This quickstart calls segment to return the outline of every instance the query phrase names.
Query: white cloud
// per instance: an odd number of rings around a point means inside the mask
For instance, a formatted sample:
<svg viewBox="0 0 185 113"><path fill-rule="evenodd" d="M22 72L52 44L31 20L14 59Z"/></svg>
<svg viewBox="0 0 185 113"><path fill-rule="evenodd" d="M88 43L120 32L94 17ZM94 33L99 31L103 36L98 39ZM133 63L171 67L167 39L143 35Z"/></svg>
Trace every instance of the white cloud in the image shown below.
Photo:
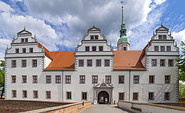
<svg viewBox="0 0 185 113"><path fill-rule="evenodd" d="M158 5L160 5L166 1L167 0L154 0L154 2Z"/></svg>
<svg viewBox="0 0 185 113"><path fill-rule="evenodd" d="M0 2L0 11L7 12L11 12L9 11L13 12L15 10L13 9L7 4L1 1Z"/></svg>
<svg viewBox="0 0 185 113"><path fill-rule="evenodd" d="M185 29L183 30L182 30L178 32L173 32L172 35L176 40L181 41L185 41Z"/></svg>

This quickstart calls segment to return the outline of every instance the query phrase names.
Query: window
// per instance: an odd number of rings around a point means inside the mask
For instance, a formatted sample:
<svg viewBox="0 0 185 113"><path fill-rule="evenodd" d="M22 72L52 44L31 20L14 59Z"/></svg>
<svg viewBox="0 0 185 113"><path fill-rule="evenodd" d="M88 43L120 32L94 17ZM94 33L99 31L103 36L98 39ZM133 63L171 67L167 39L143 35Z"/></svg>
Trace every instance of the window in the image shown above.
<svg viewBox="0 0 185 113"><path fill-rule="evenodd" d="M159 35L159 39L162 40L166 40L167 38L167 36L165 35Z"/></svg>
<svg viewBox="0 0 185 113"><path fill-rule="evenodd" d="M85 75L80 75L80 84L85 84Z"/></svg>
<svg viewBox="0 0 185 113"><path fill-rule="evenodd" d="M154 83L155 77L154 75L149 75L149 82L150 84Z"/></svg>
<svg viewBox="0 0 185 113"><path fill-rule="evenodd" d="M160 66L165 66L165 59L160 59Z"/></svg>
<svg viewBox="0 0 185 113"><path fill-rule="evenodd" d="M23 37L21 40L22 44L24 41Z"/></svg>
<svg viewBox="0 0 185 113"><path fill-rule="evenodd" d="M16 76L14 75L12 75L12 83L16 83Z"/></svg>
<svg viewBox="0 0 185 113"><path fill-rule="evenodd" d="M26 60L22 60L22 67L26 67Z"/></svg>
<svg viewBox="0 0 185 113"><path fill-rule="evenodd" d="M16 60L12 60L11 68L12 66L12 68L16 68Z"/></svg>
<svg viewBox="0 0 185 113"><path fill-rule="evenodd" d="M171 51L171 46L167 46L167 51Z"/></svg>
<svg viewBox="0 0 185 113"><path fill-rule="evenodd" d="M65 78L65 83L67 84L71 84L71 75L66 75Z"/></svg>
<svg viewBox="0 0 185 113"><path fill-rule="evenodd" d="M134 82L132 83L136 84L139 84L139 75L134 75Z"/></svg>
<svg viewBox="0 0 185 113"><path fill-rule="evenodd" d="M27 98L27 91L25 90L23 90L23 98Z"/></svg>
<svg viewBox="0 0 185 113"><path fill-rule="evenodd" d="M124 75L119 75L119 84L124 84Z"/></svg>
<svg viewBox="0 0 185 113"><path fill-rule="evenodd" d="M95 40L98 40L98 35L95 35Z"/></svg>
<svg viewBox="0 0 185 113"><path fill-rule="evenodd" d="M38 60L34 59L32 61L32 67L37 67L37 61Z"/></svg>
<svg viewBox="0 0 185 113"><path fill-rule="evenodd" d="M16 96L16 90L12 90L12 98L15 98Z"/></svg>
<svg viewBox="0 0 185 113"><path fill-rule="evenodd" d="M51 91L46 91L46 99L51 99Z"/></svg>
<svg viewBox="0 0 185 113"><path fill-rule="evenodd" d="M85 51L90 51L89 48L89 46L85 46Z"/></svg>
<svg viewBox="0 0 185 113"><path fill-rule="evenodd" d="M22 51L22 53L26 53L26 48L23 48Z"/></svg>
<svg viewBox="0 0 185 113"><path fill-rule="evenodd" d="M51 83L51 75L46 75L46 83Z"/></svg>
<svg viewBox="0 0 185 113"><path fill-rule="evenodd" d="M82 92L82 100L87 100L87 92Z"/></svg>
<svg viewBox="0 0 185 113"><path fill-rule="evenodd" d="M139 93L135 92L133 94L133 100L138 100L138 94Z"/></svg>
<svg viewBox="0 0 185 113"><path fill-rule="evenodd" d="M37 83L37 75L33 75L32 78L33 76L33 83Z"/></svg>
<svg viewBox="0 0 185 113"><path fill-rule="evenodd" d="M159 47L158 46L154 46L154 51L159 51Z"/></svg>
<svg viewBox="0 0 185 113"><path fill-rule="evenodd" d="M92 34L90 37L91 40L94 40L94 36Z"/></svg>
<svg viewBox="0 0 185 113"><path fill-rule="evenodd" d="M92 46L92 51L96 51L96 46Z"/></svg>
<svg viewBox="0 0 185 113"><path fill-rule="evenodd" d="M154 92L149 92L148 96L148 100L154 100Z"/></svg>
<svg viewBox="0 0 185 113"><path fill-rule="evenodd" d="M161 46L161 51L165 51L165 46Z"/></svg>
<svg viewBox="0 0 185 113"><path fill-rule="evenodd" d="M97 84L98 82L98 75L92 75L92 84Z"/></svg>
<svg viewBox="0 0 185 113"><path fill-rule="evenodd" d="M103 51L103 46L99 46L99 51Z"/></svg>
<svg viewBox="0 0 185 113"><path fill-rule="evenodd" d="M84 60L79 60L79 67L83 67L84 65Z"/></svg>
<svg viewBox="0 0 185 113"><path fill-rule="evenodd" d="M92 67L92 60L87 60L87 65L88 67Z"/></svg>
<svg viewBox="0 0 185 113"><path fill-rule="evenodd" d="M67 98L67 99L71 99L72 97L71 92L66 92Z"/></svg>
<svg viewBox="0 0 185 113"><path fill-rule="evenodd" d="M124 93L119 93L119 100L124 100Z"/></svg>
<svg viewBox="0 0 185 113"><path fill-rule="evenodd" d="M61 76L60 75L56 75L56 83L61 83Z"/></svg>
<svg viewBox="0 0 185 113"><path fill-rule="evenodd" d="M26 75L22 75L22 83L27 83L27 76Z"/></svg>
<svg viewBox="0 0 185 113"><path fill-rule="evenodd" d="M165 100L170 100L170 92L165 92L164 99Z"/></svg>
<svg viewBox="0 0 185 113"><path fill-rule="evenodd" d="M38 98L38 91L33 91L33 98Z"/></svg>
<svg viewBox="0 0 185 113"><path fill-rule="evenodd" d="M28 42L28 38L25 38L25 42Z"/></svg>
<svg viewBox="0 0 185 113"><path fill-rule="evenodd" d="M16 49L16 53L19 53L19 49L17 47Z"/></svg>
<svg viewBox="0 0 185 113"><path fill-rule="evenodd" d="M105 59L104 63L105 67L109 67L110 65L110 60L109 59Z"/></svg>
<svg viewBox="0 0 185 113"><path fill-rule="evenodd" d="M101 61L102 60L98 59L96 61L96 67L101 67Z"/></svg>
<svg viewBox="0 0 185 113"><path fill-rule="evenodd" d="M33 53L33 48L29 48L29 52L32 53Z"/></svg>
<svg viewBox="0 0 185 113"><path fill-rule="evenodd" d="M174 60L173 59L169 59L168 61L168 65L169 67L173 67L174 65Z"/></svg>
<svg viewBox="0 0 185 113"><path fill-rule="evenodd" d="M170 75L165 75L165 84L169 84L170 82Z"/></svg>
<svg viewBox="0 0 185 113"><path fill-rule="evenodd" d="M123 50L127 50L127 48L125 47L123 47Z"/></svg>
<svg viewBox="0 0 185 113"><path fill-rule="evenodd" d="M152 66L157 66L157 59L152 59Z"/></svg>
<svg viewBox="0 0 185 113"><path fill-rule="evenodd" d="M107 84L111 84L111 77L112 76L108 75L106 76L105 77L105 83Z"/></svg>

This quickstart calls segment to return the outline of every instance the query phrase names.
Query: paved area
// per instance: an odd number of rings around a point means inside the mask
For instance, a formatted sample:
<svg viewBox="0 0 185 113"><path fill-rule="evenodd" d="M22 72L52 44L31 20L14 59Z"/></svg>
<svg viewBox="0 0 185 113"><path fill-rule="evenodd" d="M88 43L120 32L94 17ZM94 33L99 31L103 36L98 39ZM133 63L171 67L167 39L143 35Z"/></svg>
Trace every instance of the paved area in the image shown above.
<svg viewBox="0 0 185 113"><path fill-rule="evenodd" d="M98 104L96 105L94 105L91 107L80 113L129 113L131 112L125 111L113 105Z"/></svg>

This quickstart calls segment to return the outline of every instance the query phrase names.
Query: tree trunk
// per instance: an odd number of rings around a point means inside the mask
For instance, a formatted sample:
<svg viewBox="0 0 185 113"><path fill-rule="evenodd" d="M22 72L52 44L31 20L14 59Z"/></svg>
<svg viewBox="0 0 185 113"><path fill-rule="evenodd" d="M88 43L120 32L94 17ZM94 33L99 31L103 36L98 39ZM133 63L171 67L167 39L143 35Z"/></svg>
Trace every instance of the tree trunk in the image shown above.
<svg viewBox="0 0 185 113"><path fill-rule="evenodd" d="M1 100L4 92L4 86L1 93Z"/></svg>

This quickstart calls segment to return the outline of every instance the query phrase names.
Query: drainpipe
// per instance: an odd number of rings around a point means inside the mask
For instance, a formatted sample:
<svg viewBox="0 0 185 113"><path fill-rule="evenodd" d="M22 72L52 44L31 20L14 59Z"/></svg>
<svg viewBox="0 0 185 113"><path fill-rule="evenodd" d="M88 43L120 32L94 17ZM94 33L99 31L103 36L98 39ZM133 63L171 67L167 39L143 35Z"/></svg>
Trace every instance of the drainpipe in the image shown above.
<svg viewBox="0 0 185 113"><path fill-rule="evenodd" d="M131 74L131 70L129 68L129 101L131 101L130 98L130 82L131 78L130 80L131 76L130 78Z"/></svg>
<svg viewBox="0 0 185 113"><path fill-rule="evenodd" d="M63 91L63 77L64 79L63 74L63 69L62 71L62 103L63 101L63 94L64 96Z"/></svg>

